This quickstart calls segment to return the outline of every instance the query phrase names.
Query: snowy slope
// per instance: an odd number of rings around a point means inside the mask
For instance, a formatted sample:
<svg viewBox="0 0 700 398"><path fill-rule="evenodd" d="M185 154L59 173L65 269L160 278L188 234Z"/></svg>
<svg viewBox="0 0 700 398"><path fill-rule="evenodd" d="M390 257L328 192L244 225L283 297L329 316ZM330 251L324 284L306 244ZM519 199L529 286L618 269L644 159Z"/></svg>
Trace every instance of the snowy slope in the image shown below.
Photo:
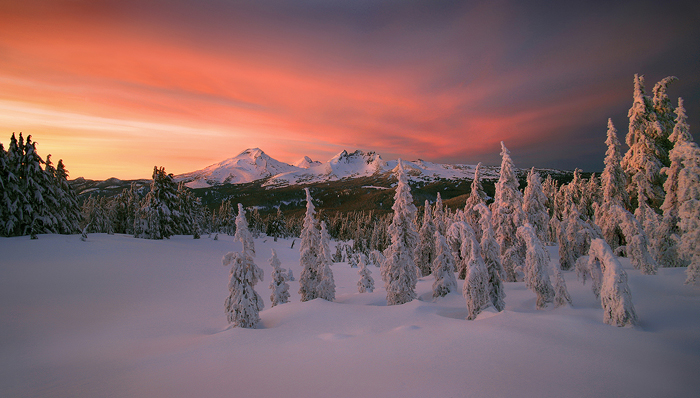
<svg viewBox="0 0 700 398"><path fill-rule="evenodd" d="M262 179L269 178L264 186L280 186L329 181L393 173L397 166L397 160L384 161L376 152L364 152L359 150L349 153L344 150L326 162L313 161L309 157L305 157L293 165L280 162L270 157L258 148L247 150L235 157L210 166L204 169L176 176L176 181L185 181L189 188L201 188L230 183L231 184L246 183ZM418 160L416 161L403 161L405 168L409 170L409 178L415 181L430 181L438 179L473 179L475 165L458 165L440 164ZM483 167L483 178L494 179L498 177L498 167Z"/></svg>
<svg viewBox="0 0 700 398"><path fill-rule="evenodd" d="M700 366L700 289L683 285L685 268L660 269L658 275L646 276L633 269L627 259L620 259L628 274L632 296L641 324L633 328L618 328L603 324L603 312L589 287L577 281L574 272L564 272L574 307L535 310L535 295L521 283L506 283L506 310L501 313L483 313L474 321L467 321L465 300L459 293L435 300L430 297L432 277L420 278L417 287L419 299L400 306L387 306L378 268L371 268L377 287L374 293L357 294L358 271L341 262L332 266L337 286L337 302L318 300L299 302L299 255L288 240L256 239L257 264L263 268L266 280L255 287L265 301L260 330L228 329L223 304L227 295L228 269L220 265L223 254L241 246L222 234L217 241L178 236L162 241L143 240L121 235L90 234L88 242L81 242L78 236L40 235L37 241L28 237L0 238L0 397L16 397L399 397L691 397L700 390L697 370ZM275 247L284 267L292 267L298 281L290 282L291 302L270 309L270 249ZM555 260L557 247L549 247Z"/></svg>

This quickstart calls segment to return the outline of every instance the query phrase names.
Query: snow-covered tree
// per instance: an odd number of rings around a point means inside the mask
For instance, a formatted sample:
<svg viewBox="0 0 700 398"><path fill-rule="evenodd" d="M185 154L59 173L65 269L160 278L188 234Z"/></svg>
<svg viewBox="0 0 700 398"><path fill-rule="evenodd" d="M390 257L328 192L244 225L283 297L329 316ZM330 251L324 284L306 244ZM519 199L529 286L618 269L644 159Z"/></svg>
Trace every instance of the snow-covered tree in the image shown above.
<svg viewBox="0 0 700 398"><path fill-rule="evenodd" d="M488 274L489 300L496 310L500 312L505 308L505 289L502 282L505 278L505 272L500 261L500 250L491 225L491 213L485 204L480 204L475 207L480 213L480 223L482 231L481 248L482 257L486 265Z"/></svg>
<svg viewBox="0 0 700 398"><path fill-rule="evenodd" d="M672 152L672 159L682 159L682 168L679 172L678 179L678 215L679 221L678 226L681 233L681 243L678 251L688 264L686 284L698 284L698 275L700 271L700 167L700 147L694 142L684 142L676 145Z"/></svg>
<svg viewBox="0 0 700 398"><path fill-rule="evenodd" d="M548 254L537 237L536 233L530 224L526 223L518 228L517 232L518 236L525 241L526 247L525 274L525 280L526 286L532 290L537 296L536 305L537 309L542 309L549 303L554 301L555 292L547 272L547 267L550 259Z"/></svg>
<svg viewBox="0 0 700 398"><path fill-rule="evenodd" d="M612 205L610 209L609 215L614 222L618 223L627 243L627 254L634 268L640 270L641 274L651 275L656 274L658 265L649 252L647 238L641 225L633 215L619 205Z"/></svg>
<svg viewBox="0 0 700 398"><path fill-rule="evenodd" d="M301 234L300 251L300 263L302 270L299 282L300 286L299 293L300 293L302 302L312 300L318 297L318 286L321 276L318 268L320 252L320 236L315 215L315 208L313 204L309 189L305 188L307 207Z"/></svg>
<svg viewBox="0 0 700 398"><path fill-rule="evenodd" d="M387 305L403 304L412 301L416 296L417 271L413 253L418 241L418 234L416 230L415 217L416 209L414 205L407 177L399 158L397 169L398 182L392 208L394 212L391 224L388 229L391 240L391 244L387 249L385 254L386 258L381 270L381 274L387 293Z"/></svg>
<svg viewBox="0 0 700 398"><path fill-rule="evenodd" d="M569 293L564 279L562 275L559 265L555 262L552 263L553 273L553 277L554 281L553 285L554 291L554 297L553 301L556 308L564 305L571 305L572 301Z"/></svg>
<svg viewBox="0 0 700 398"><path fill-rule="evenodd" d="M480 216L479 212L474 208L479 204L485 204L487 196L483 188L480 171L481 167L481 163L478 163L475 169L474 176L471 184L470 195L466 201L464 209L464 213L465 221L471 226L475 233L479 241L482 233L479 222Z"/></svg>
<svg viewBox="0 0 700 398"><path fill-rule="evenodd" d="M172 174L166 174L165 168L156 166L154 169L149 193L143 199L135 220L134 228L136 237L150 239L166 239L176 233L178 227L181 223L181 216L178 208L177 185L174 181Z"/></svg>
<svg viewBox="0 0 700 398"><path fill-rule="evenodd" d="M481 251L479 243L473 233L469 238L469 249L470 251L467 263L467 270L465 280L463 287L463 295L466 301L468 312L467 320L472 320L476 319L477 315L491 304L489 297L488 280L489 278L486 266L481 255Z"/></svg>
<svg viewBox="0 0 700 398"><path fill-rule="evenodd" d="M360 254L358 275L360 275L360 278L357 283L358 291L359 293L363 293L367 292L371 293L374 289L374 280L371 275L371 271L367 267L367 263L365 254Z"/></svg>
<svg viewBox="0 0 700 398"><path fill-rule="evenodd" d="M443 235L437 229L434 234L436 253L432 264L435 280L432 287L434 298L443 297L447 294L457 289L457 284L455 276L455 261L450 248L447 243Z"/></svg>
<svg viewBox="0 0 700 398"><path fill-rule="evenodd" d="M626 142L629 148L623 159L621 164L628 177L627 191L631 198L636 201L638 192L643 192L651 207L655 209L659 208L664 199L663 182L660 172L664 166L663 160L667 155L664 148L659 144L658 138L662 136L662 126L657 120L657 116L654 110L652 99L645 95L644 88L644 77L635 75L634 84L633 104L628 113L629 121L629 130L626 138ZM640 177L635 177L638 173Z"/></svg>
<svg viewBox="0 0 700 398"><path fill-rule="evenodd" d="M268 260L273 270L272 275L272 280L270 283L269 287L272 291L271 296L270 294L271 306L273 307L279 304L283 304L288 302L290 297L289 290L289 286L287 282L287 271L283 268L281 268L281 263L277 255L276 251L272 248L272 257Z"/></svg>
<svg viewBox="0 0 700 398"><path fill-rule="evenodd" d="M225 255L222 260L224 266L231 266L229 288L230 293L225 302L225 310L228 320L234 327L255 328L260 321L259 312L265 307L262 299L254 289L255 284L264 279L263 270L254 263L255 251L253 238L249 231L243 208L239 203L239 212L236 218L236 233L233 239L242 243L243 248L242 252L230 252Z"/></svg>
<svg viewBox="0 0 700 398"><path fill-rule="evenodd" d="M617 326L623 326L636 324L637 320L636 312L633 305L630 291L627 282L627 275L619 262L613 253L609 245L602 239L594 239L591 243L589 255L589 262L598 262L602 270L603 277L600 293L601 304L604 311L604 323Z"/></svg>
<svg viewBox="0 0 700 398"><path fill-rule="evenodd" d="M523 209L528 221L534 229L540 241L547 242L547 232L549 221L549 217L546 205L547 199L543 191L540 177L533 167L530 171L527 178L527 185L524 192L523 203Z"/></svg>
<svg viewBox="0 0 700 398"><path fill-rule="evenodd" d="M436 201L433 208L433 218L436 229L444 236L446 232L446 215L445 215L443 202L440 194L438 191Z"/></svg>
<svg viewBox="0 0 700 398"><path fill-rule="evenodd" d="M523 201L514 169L514 164L505 145L501 141L501 152L502 160L499 179L495 189L495 201L491 204L492 214L492 225L494 229L496 239L499 244L501 252L501 261L506 273L506 281L513 282L518 280L518 274L516 269L524 263L524 251L521 243L516 236L517 229L526 219L525 215L522 210Z"/></svg>
<svg viewBox="0 0 700 398"><path fill-rule="evenodd" d="M321 223L318 262L317 267L319 279L317 290L317 297L321 298L328 301L334 301L336 288L331 267L332 263L330 249L330 238L326 228L326 224L322 221Z"/></svg>
<svg viewBox="0 0 700 398"><path fill-rule="evenodd" d="M431 273L432 263L435 256L435 234L436 228L432 218L432 211L427 199L425 202L423 221L419 231L419 238L417 248L416 246L415 261L416 265L421 273L421 276L426 276Z"/></svg>
<svg viewBox="0 0 700 398"><path fill-rule="evenodd" d="M607 149L604 163L605 167L601 177L601 183L603 199L603 203L616 204L626 207L630 206L627 192L625 188L627 178L621 166L622 158L620 147L621 145L617 136L617 131L613 124L612 120L608 118L608 123L607 138L605 142Z"/></svg>

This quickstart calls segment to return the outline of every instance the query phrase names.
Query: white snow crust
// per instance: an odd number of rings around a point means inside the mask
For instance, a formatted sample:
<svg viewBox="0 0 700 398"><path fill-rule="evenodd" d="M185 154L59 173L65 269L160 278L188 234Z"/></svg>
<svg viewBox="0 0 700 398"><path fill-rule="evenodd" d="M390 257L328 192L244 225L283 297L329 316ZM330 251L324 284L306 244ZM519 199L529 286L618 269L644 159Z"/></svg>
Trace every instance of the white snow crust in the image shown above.
<svg viewBox="0 0 700 398"><path fill-rule="evenodd" d="M637 326L617 327L604 324L600 300L569 271L562 272L574 305L535 310L535 295L522 282L506 283L505 311L486 311L470 322L459 282L458 291L441 298L432 299L433 276L419 278L416 289L418 299L402 305L386 306L386 291L379 283L373 293L357 293L357 271L344 262L332 265L337 291L334 303L319 299L300 303L298 280L290 283L291 302L272 307L265 284L255 286L265 303L258 329L229 328L224 311L229 269L221 266L222 255L241 250L241 244L221 233L218 240L177 235L168 240L146 240L124 235L90 234L85 243L76 235L40 235L37 241L26 237L0 238L0 391L2 397L554 397L690 397L700 392L700 288L683 284L686 268L660 268L657 275L643 275L624 258L617 259L625 270L639 320ZM277 252L282 266L300 274L298 243L291 249L292 240L264 238L254 241L259 253ZM557 247L547 247L552 262L558 261ZM268 261L258 261L265 274L273 274Z"/></svg>

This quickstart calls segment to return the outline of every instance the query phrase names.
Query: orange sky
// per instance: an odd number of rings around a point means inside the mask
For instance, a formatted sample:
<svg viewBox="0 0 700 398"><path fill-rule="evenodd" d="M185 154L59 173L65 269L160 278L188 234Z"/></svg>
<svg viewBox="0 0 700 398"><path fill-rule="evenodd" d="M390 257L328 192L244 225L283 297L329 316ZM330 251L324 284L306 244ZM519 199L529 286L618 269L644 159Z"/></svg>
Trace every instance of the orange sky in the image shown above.
<svg viewBox="0 0 700 398"><path fill-rule="evenodd" d="M679 38L689 34L680 20L653 34L631 32L613 15L579 11L563 23L552 22L549 16L504 1L465 6L447 2L338 2L300 1L293 7L284 2L167 1L44 1L0 2L0 142L7 143L12 132L32 134L41 155L63 158L73 178L149 178L154 164L176 174L199 169L257 146L276 159L292 163L306 155L322 162L344 149L375 150L388 159L397 157L445 162L498 164L499 141L505 140L518 166L602 168L607 117L611 117L623 135L626 130L625 114L631 103L633 73L648 73L647 89L663 76L673 74L681 79L670 95L685 97L691 124L698 113L699 87L697 46L669 61ZM639 21L648 23L655 10L650 8ZM573 10L561 9L558 18Z"/></svg>

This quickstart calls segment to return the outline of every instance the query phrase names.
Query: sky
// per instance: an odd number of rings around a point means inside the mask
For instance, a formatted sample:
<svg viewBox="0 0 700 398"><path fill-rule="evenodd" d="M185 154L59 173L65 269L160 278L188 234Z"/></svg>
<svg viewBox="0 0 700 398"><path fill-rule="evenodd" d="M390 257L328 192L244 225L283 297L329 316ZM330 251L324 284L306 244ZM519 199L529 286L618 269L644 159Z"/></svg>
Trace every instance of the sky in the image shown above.
<svg viewBox="0 0 700 398"><path fill-rule="evenodd" d="M300 0L296 1L160 0L0 0L0 140L6 147L12 132L31 134L41 156L63 159L72 178L150 178L154 164L176 174L197 170L239 154L247 148L259 147L273 158L293 164L304 156L324 162L343 150L377 151L385 159L427 160L432 162L499 165L500 140L505 142L517 166L602 171L608 118L612 118L622 142L626 133L635 72L644 75L648 94L656 82L672 74L680 79L669 87L670 100L684 99L692 134L700 123L700 6L697 2L521 1Z"/></svg>

